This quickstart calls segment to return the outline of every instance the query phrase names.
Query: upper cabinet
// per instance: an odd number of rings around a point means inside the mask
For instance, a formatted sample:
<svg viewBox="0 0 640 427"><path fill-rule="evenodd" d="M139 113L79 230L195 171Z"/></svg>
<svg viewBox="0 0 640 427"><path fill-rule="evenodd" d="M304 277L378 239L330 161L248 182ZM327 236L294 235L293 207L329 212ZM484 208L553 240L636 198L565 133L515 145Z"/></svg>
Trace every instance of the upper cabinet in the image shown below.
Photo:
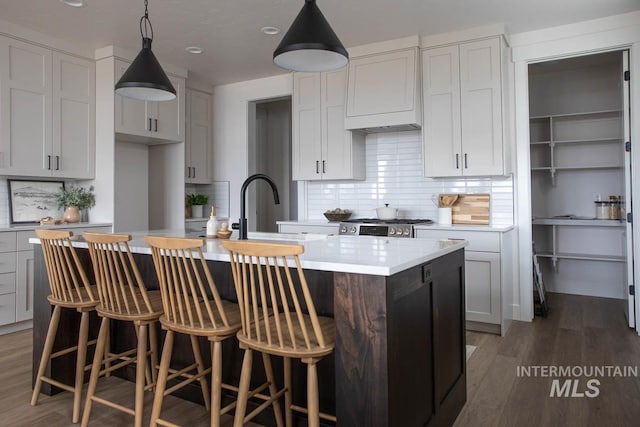
<svg viewBox="0 0 640 427"><path fill-rule="evenodd" d="M191 89L186 89L186 121L185 166L185 183L204 184L211 183L210 165L211 161L210 157L212 152L212 96L211 94Z"/></svg>
<svg viewBox="0 0 640 427"><path fill-rule="evenodd" d="M428 177L503 175L507 173L504 151L503 125L502 69L504 45L500 37L431 49L426 49L422 51L424 111L423 142L424 150L424 174Z"/></svg>
<svg viewBox="0 0 640 427"><path fill-rule="evenodd" d="M185 79L173 76L167 75L176 90L176 99L169 101L143 101L115 95L115 132L125 139L143 142L152 142L156 140L161 140L175 142L185 142L185 127L184 123L185 111ZM115 60L115 77L117 82L130 65L127 61Z"/></svg>
<svg viewBox="0 0 640 427"><path fill-rule="evenodd" d="M292 123L293 132L292 139L292 176L296 180L365 179L365 137L362 133L345 130L345 112L346 68L337 71L318 73L294 73L294 82L292 108L293 112Z"/></svg>
<svg viewBox="0 0 640 427"><path fill-rule="evenodd" d="M0 174L4 175L85 179L93 179L95 171L95 66L93 61L71 56L7 37L0 37Z"/></svg>
<svg viewBox="0 0 640 427"><path fill-rule="evenodd" d="M375 131L391 127L402 130L419 129L422 122L421 93L418 48L413 47L405 49L361 56L351 58L348 68L348 80L347 103L345 125L346 129L364 129Z"/></svg>

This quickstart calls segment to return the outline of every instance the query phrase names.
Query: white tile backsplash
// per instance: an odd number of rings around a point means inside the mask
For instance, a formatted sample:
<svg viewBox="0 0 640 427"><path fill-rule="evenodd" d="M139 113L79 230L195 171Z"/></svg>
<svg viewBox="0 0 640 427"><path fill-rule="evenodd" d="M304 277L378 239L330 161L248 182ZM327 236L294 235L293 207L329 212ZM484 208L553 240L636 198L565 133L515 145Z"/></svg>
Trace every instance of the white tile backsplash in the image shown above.
<svg viewBox="0 0 640 427"><path fill-rule="evenodd" d="M340 208L353 210L353 218L375 217L376 213L374 209L387 203L391 206L398 207L400 218L437 218L437 208L431 198L440 193L489 193L491 197L491 225L513 225L513 180L511 176L503 177L454 178L432 179L423 177L421 132L417 131L385 133L368 135L366 139L366 181L311 181L306 183L307 197L307 206L306 219L313 220L324 219L323 212L329 209Z"/></svg>

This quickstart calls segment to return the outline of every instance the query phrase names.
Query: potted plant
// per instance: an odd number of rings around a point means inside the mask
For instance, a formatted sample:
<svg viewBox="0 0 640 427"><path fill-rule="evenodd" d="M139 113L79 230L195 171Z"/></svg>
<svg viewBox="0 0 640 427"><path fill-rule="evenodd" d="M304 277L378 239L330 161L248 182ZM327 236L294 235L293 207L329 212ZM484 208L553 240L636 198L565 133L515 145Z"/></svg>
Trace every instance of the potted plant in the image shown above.
<svg viewBox="0 0 640 427"><path fill-rule="evenodd" d="M203 218L203 206L207 204L208 200L208 196L201 194L188 194L187 199L188 203L191 208L192 218Z"/></svg>
<svg viewBox="0 0 640 427"><path fill-rule="evenodd" d="M80 221L80 211L84 211L96 205L95 204L94 186L87 188L70 185L68 189L61 189L57 196L57 202L58 208L64 208L63 221L70 223L75 223Z"/></svg>

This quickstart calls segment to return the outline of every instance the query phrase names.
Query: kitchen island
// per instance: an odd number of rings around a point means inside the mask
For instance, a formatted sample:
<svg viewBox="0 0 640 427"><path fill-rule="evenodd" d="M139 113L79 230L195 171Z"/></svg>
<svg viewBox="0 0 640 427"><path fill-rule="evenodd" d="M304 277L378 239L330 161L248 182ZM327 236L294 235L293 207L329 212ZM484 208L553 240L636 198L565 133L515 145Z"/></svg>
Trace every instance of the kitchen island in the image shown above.
<svg viewBox="0 0 640 427"><path fill-rule="evenodd" d="M335 414L340 426L430 426L451 425L466 401L464 258L464 242L421 239L391 239L366 236L309 236L257 234L248 237L274 238L305 245L305 252L300 258L318 314L334 317L336 326L336 352L319 363L320 410ZM49 291L44 259L37 239L32 239L35 247L35 270L34 367L37 367L51 311L46 298ZM203 250L221 297L236 300L228 255L219 240L206 240ZM148 288L157 289L158 285L149 248L141 237L146 233L135 233L130 245ZM223 347L223 382L238 385L242 355L235 340L228 340ZM112 326L111 346L116 350L129 347L135 340L134 332L115 322ZM72 355L51 362L49 371L56 378L69 383L73 374L73 359ZM301 364L294 364L294 403L305 405L305 369ZM78 326L77 312L63 313L59 331L76 331ZM182 346L178 340L173 362L190 362L190 350L186 339ZM86 244L80 239L74 242L88 273L92 276ZM197 401L201 393L195 385L181 396ZM73 340L73 335L60 332L56 342L61 347ZM159 235L184 236L184 232L153 231ZM256 422L271 424L273 420L268 413ZM274 363L277 376L281 374L281 363ZM120 375L132 379L134 374L125 371ZM97 319L94 319L93 331L97 331ZM256 365L256 377L261 374Z"/></svg>

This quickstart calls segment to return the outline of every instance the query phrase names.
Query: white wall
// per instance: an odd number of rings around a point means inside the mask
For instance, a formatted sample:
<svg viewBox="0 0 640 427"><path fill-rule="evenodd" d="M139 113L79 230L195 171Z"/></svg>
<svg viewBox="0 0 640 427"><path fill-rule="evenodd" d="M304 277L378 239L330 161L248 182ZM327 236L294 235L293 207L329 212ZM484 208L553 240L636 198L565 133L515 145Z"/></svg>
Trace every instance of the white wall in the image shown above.
<svg viewBox="0 0 640 427"><path fill-rule="evenodd" d="M117 168L115 172L114 217L114 232L129 232L137 230L149 230L148 175L148 146L141 144L115 141L115 164Z"/></svg>
<svg viewBox="0 0 640 427"><path fill-rule="evenodd" d="M240 187L248 175L248 102L288 96L292 95L292 74L286 74L277 76L215 87L214 92L213 175L214 181L230 181L230 216L231 222L236 222L239 217L240 205Z"/></svg>

